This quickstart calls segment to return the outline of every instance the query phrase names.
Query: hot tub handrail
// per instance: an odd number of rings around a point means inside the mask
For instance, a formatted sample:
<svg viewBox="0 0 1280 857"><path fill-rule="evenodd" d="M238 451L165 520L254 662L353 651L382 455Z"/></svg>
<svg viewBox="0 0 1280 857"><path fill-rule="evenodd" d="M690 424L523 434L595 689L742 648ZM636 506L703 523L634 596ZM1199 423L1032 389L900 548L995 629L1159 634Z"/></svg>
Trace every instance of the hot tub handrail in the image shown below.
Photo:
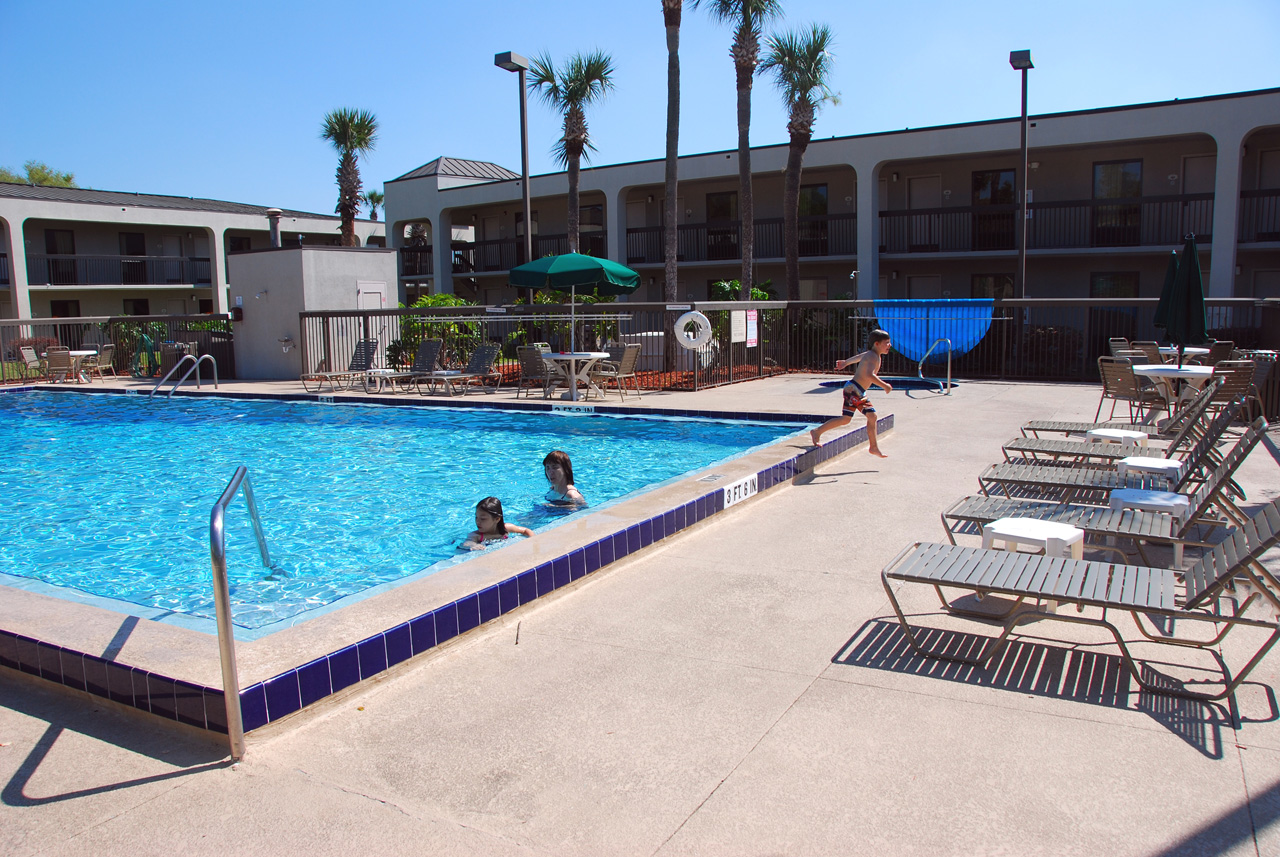
<svg viewBox="0 0 1280 857"><path fill-rule="evenodd" d="M217 367L216 361L211 354L200 355L198 358L190 354L185 354L156 384L148 394L149 398L154 396L164 383L179 369L189 361L193 364L187 370L168 392L168 397L171 398L173 394L199 366L203 361L208 360L213 367L215 390L218 386ZM200 387L200 377L197 373L196 378L197 387Z"/></svg>
<svg viewBox="0 0 1280 857"><path fill-rule="evenodd" d="M923 381L926 380L935 383L942 383L933 378L925 379L923 375L923 366L936 347L941 343L945 342L947 346L947 375L945 395L951 395L952 387L952 341L948 338L943 337L935 340L918 363L918 378Z"/></svg>
<svg viewBox="0 0 1280 857"><path fill-rule="evenodd" d="M210 519L210 545L223 690L227 718L228 736L232 760L237 761L245 756L244 730L240 705L238 671L235 658L234 641L227 574L225 524L226 509L242 486L264 566L271 567L269 553L246 467L241 465L237 469L220 498L213 506Z"/></svg>

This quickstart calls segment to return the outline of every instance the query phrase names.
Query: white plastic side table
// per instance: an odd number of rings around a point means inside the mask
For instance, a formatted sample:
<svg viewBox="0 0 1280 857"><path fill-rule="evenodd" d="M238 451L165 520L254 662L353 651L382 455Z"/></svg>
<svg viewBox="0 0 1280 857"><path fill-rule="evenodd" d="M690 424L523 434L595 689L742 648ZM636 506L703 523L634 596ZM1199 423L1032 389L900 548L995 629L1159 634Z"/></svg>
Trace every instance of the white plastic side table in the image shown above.
<svg viewBox="0 0 1280 857"><path fill-rule="evenodd" d="M1075 559L1083 559L1084 531L1071 525L1028 518L1009 517L991 522L983 526L983 547L989 549L998 541L1002 541L1005 550L1016 551L1018 545L1027 545L1041 548L1047 557L1069 557ZM1046 611L1053 612L1057 609L1057 601L1045 600L1044 605Z"/></svg>
<svg viewBox="0 0 1280 857"><path fill-rule="evenodd" d="M1139 489L1120 489L1111 492L1109 499L1109 507L1114 510L1131 509L1169 514L1184 526L1190 514L1190 498L1182 493ZM1173 545L1173 558L1175 567L1181 567L1183 559L1184 545L1175 541Z"/></svg>
<svg viewBox="0 0 1280 857"><path fill-rule="evenodd" d="M1148 437L1146 433L1118 429L1104 428L1090 429L1086 434L1088 442L1117 443L1127 447L1146 447L1148 443Z"/></svg>
<svg viewBox="0 0 1280 857"><path fill-rule="evenodd" d="M1163 477L1173 482L1182 476L1184 464L1181 460L1157 457L1141 456L1131 456L1121 460L1117 464L1117 470L1122 475L1132 472L1144 473Z"/></svg>

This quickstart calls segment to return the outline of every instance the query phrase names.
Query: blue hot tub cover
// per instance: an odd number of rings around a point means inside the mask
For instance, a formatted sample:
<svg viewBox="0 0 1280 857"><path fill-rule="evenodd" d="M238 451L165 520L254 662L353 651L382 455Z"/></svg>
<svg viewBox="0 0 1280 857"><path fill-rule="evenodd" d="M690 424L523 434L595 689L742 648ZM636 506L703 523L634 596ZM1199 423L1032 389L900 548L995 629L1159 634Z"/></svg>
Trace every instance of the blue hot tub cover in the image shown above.
<svg viewBox="0 0 1280 857"><path fill-rule="evenodd" d="M987 333L991 325L994 302L990 299L934 300L875 300L875 310L879 326L891 334L893 348L912 360L920 360L936 339L945 338L951 339L953 357L963 355L975 347ZM930 356L930 362L946 360L946 349L942 346Z"/></svg>

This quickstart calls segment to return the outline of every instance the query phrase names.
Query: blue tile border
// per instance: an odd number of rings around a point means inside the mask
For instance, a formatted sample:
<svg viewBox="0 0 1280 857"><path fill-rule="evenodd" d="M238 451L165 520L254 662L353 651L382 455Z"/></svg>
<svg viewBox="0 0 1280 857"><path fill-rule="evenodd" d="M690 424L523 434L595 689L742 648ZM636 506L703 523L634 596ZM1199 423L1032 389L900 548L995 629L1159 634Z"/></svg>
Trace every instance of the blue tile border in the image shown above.
<svg viewBox="0 0 1280 857"><path fill-rule="evenodd" d="M718 488L679 506L629 526L589 544L346 647L239 691L241 714L246 732L276 721L494 619L724 511L724 488ZM0 629L0 668L19 671L215 733L227 733L224 696L222 690L193 684ZM865 426L756 473L760 493L866 442ZM725 418L723 413L614 408L608 410ZM221 394L229 398L314 400L315 395L271 396L252 394ZM750 415L756 421L814 421L811 415ZM878 432L893 429L893 414L878 419ZM544 410L548 407L529 402L529 409Z"/></svg>

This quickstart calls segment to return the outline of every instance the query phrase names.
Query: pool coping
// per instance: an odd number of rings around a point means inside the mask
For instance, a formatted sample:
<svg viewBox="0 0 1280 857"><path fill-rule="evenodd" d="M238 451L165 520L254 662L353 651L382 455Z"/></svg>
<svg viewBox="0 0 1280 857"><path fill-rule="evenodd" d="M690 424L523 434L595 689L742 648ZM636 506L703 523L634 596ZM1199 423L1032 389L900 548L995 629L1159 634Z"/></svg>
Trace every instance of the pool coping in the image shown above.
<svg viewBox="0 0 1280 857"><path fill-rule="evenodd" d="M823 462L867 443L865 426L795 454L795 438L777 442L720 465L703 468L665 486L605 508L527 540L256 639L236 642L240 706L246 732L275 722L501 618L548 595L781 486ZM0 668L15 670L167 719L216 733L227 731L216 635L0 585L6 596L0 615ZM453 399L416 401L388 396L211 392L179 391L177 395L324 402L335 404L471 407L546 412L567 407L558 403ZM589 406L594 412L814 424L827 420L824 415L632 407L606 404ZM64 390L68 393L137 394L131 390ZM894 418L891 414L876 421L880 433L892 430Z"/></svg>

